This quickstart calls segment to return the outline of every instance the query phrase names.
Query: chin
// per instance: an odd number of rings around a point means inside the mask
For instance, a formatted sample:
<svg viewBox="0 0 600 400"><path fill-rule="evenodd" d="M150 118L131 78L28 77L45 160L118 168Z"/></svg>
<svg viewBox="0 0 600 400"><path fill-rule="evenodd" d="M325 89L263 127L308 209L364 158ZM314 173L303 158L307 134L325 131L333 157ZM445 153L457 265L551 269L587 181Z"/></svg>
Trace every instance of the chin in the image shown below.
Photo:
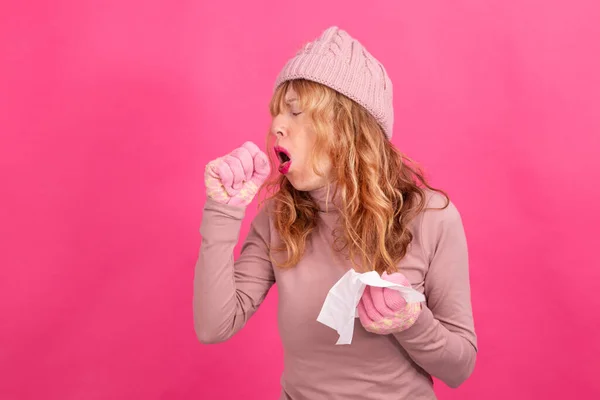
<svg viewBox="0 0 600 400"><path fill-rule="evenodd" d="M311 189L303 182L298 182L297 180L291 179L288 176L288 180L290 183L294 188L295 189L299 191L308 191Z"/></svg>
<svg viewBox="0 0 600 400"><path fill-rule="evenodd" d="M306 192L318 189L326 185L328 182L321 182L321 180L313 181L309 181L297 179L294 179L294 177L288 175L287 178L288 180L295 189L299 191Z"/></svg>

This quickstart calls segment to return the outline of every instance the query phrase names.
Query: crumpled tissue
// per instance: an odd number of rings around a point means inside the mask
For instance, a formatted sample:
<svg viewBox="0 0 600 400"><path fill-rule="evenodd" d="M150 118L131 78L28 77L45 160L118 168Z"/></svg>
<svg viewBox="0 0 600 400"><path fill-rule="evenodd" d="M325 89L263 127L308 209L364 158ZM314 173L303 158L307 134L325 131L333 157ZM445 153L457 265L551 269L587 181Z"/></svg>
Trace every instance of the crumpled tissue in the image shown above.
<svg viewBox="0 0 600 400"><path fill-rule="evenodd" d="M364 273L358 273L354 269L350 269L330 290L324 302L317 321L337 331L340 337L335 345L350 344L353 336L354 324L355 319L358 315L357 307L364 291L366 285L387 288L399 291L407 303L421 302L425 301L424 295L412 288L393 283L382 279L376 271L371 271Z"/></svg>

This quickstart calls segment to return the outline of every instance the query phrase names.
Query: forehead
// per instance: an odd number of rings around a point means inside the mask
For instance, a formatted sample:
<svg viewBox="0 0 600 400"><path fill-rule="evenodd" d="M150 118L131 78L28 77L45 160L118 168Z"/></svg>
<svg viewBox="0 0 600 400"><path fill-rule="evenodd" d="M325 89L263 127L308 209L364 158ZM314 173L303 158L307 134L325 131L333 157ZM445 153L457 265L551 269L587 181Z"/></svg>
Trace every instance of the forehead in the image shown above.
<svg viewBox="0 0 600 400"><path fill-rule="evenodd" d="M291 80L281 85L276 91L274 95L271 100L270 107L270 113L273 117L277 115L281 112L287 110L293 106L301 106L301 93L294 88L294 84Z"/></svg>
<svg viewBox="0 0 600 400"><path fill-rule="evenodd" d="M298 95L292 86L290 85L287 89L287 90L284 97L286 103L296 102L298 99Z"/></svg>

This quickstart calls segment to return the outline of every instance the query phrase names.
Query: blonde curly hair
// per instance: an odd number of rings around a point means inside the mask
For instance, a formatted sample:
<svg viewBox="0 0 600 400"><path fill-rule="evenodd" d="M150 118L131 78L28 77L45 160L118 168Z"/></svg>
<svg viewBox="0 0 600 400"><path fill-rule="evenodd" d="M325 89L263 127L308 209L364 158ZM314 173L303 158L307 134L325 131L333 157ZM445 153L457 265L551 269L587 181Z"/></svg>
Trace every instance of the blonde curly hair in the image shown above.
<svg viewBox="0 0 600 400"><path fill-rule="evenodd" d="M312 155L312 163L317 174L323 174L316 167L319 157L330 157L333 167L331 176L340 213L339 228L334 231L336 250L345 252L355 269L364 272L374 270L381 274L396 272L398 263L406 254L413 237L408 225L426 206L425 189L441 192L449 204L448 194L433 188L427 183L421 170L408 158L398 151L386 137L376 120L361 106L347 97L323 85L307 80L294 80L283 83L274 93L270 105L270 112L273 117L286 110L285 95L289 88L297 93L301 109L312 117L313 125L317 138ZM285 261L274 261L279 268L289 268L295 266L303 256L308 238L317 225L319 208L308 193L296 190L284 175L274 175L261 188L266 194L262 203L271 200L270 210L274 225L280 237L281 245L271 250L287 254ZM274 171L276 161L270 156ZM266 142L269 149L272 134Z"/></svg>

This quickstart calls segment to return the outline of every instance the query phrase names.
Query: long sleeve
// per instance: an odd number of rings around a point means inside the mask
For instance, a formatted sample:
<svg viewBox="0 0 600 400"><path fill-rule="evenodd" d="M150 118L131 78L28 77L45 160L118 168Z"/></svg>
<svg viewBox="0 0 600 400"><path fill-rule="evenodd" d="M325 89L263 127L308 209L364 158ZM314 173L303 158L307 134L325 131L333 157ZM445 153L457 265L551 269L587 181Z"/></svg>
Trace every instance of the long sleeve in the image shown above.
<svg viewBox="0 0 600 400"><path fill-rule="evenodd" d="M262 209L252 222L250 231L242 246L240 257L234 261L234 249L238 242L241 225L245 212L243 208L224 205L209 199L205 204L200 231L202 238L199 256L195 267L193 308L194 316L194 328L201 343L216 343L226 341L241 329L263 301L275 280L272 266L269 256L268 246L270 234L268 216Z"/></svg>
<svg viewBox="0 0 600 400"><path fill-rule="evenodd" d="M472 312L466 238L460 214L451 202L445 210L429 210L424 213L419 232L424 256L429 262L429 269L426 275L424 289L426 300L421 314L413 326L407 330L394 335L413 360L431 375L441 380L451 387L458 387L470 376L475 366L477 351L477 343ZM435 195L429 205L436 208L444 203Z"/></svg>

